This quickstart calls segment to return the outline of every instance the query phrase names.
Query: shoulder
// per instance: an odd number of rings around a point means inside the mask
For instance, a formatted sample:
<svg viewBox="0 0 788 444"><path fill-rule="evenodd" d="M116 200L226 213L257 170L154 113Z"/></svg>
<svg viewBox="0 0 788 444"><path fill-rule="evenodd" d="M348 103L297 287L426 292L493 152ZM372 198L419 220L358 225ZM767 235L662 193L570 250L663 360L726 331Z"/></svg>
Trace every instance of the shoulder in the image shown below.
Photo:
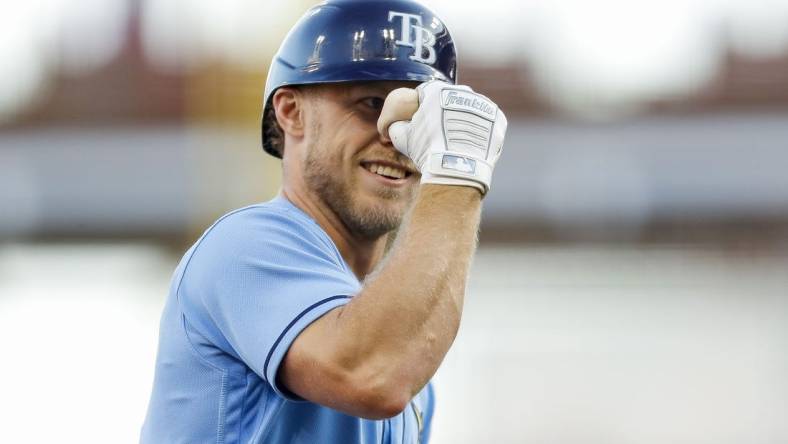
<svg viewBox="0 0 788 444"><path fill-rule="evenodd" d="M226 214L217 220L204 234L201 241L215 238L219 235L232 237L258 236L263 233L268 237L277 238L281 236L296 235L314 237L321 240L327 236L319 226L308 216L281 196L270 201L237 209Z"/></svg>
<svg viewBox="0 0 788 444"><path fill-rule="evenodd" d="M278 197L270 201L241 208L225 214L206 230L193 248L191 262L206 262L216 265L223 264L227 266L240 263L271 262L290 262L296 260L308 260L327 261L344 268L344 262L331 239L315 221L284 198Z"/></svg>

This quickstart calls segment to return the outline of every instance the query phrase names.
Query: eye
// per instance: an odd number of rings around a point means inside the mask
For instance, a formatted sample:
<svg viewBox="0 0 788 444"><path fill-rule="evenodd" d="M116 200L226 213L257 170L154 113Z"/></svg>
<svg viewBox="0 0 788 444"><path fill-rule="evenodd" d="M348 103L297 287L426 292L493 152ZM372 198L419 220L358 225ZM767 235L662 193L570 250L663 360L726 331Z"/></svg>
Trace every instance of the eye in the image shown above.
<svg viewBox="0 0 788 444"><path fill-rule="evenodd" d="M382 108L384 103L384 99L380 97L376 97L367 97L361 100L361 103L366 107L377 112L379 112Z"/></svg>

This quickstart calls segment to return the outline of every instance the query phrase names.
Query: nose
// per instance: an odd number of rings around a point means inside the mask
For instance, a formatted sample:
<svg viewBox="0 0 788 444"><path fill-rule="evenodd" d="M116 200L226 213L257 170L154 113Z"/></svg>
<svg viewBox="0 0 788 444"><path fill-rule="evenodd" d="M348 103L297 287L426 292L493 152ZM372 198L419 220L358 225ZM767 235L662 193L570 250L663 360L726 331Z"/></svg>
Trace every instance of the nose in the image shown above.
<svg viewBox="0 0 788 444"><path fill-rule="evenodd" d="M388 127L384 127L385 123L378 120L377 124L377 128L378 138L381 144L388 147L393 147L393 142L391 138L388 133Z"/></svg>
<svg viewBox="0 0 788 444"><path fill-rule="evenodd" d="M391 147L393 150L393 143L388 134L384 134L380 132L378 132L380 141L384 146Z"/></svg>

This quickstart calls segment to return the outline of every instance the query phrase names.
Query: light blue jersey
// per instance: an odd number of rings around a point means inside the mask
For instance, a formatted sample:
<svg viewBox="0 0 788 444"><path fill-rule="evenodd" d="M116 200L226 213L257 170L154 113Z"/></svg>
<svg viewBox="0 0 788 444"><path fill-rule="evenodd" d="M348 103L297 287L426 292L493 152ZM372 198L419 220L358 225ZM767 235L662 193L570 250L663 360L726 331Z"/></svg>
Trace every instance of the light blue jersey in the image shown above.
<svg viewBox="0 0 788 444"><path fill-rule="evenodd" d="M330 310L348 302L360 289L360 284L328 236L309 216L280 196L269 202L234 211L217 221L185 255L175 272L160 324L160 339L153 390L140 442L168 444L185 443L393 444L427 443L434 406L432 390L429 384L400 415L386 420L369 420L353 417L298 398L277 383L276 374L288 348L303 329Z"/></svg>

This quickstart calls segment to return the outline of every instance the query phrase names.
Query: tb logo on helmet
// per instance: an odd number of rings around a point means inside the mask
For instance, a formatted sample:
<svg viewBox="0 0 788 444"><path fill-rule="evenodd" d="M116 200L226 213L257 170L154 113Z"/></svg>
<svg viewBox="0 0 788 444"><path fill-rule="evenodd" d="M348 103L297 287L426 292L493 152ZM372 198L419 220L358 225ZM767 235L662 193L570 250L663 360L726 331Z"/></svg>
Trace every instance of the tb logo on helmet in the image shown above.
<svg viewBox="0 0 788 444"><path fill-rule="evenodd" d="M436 40L435 34L429 29L422 26L422 17L419 15L393 11L389 11L388 21L392 22L395 18L399 18L401 22L401 39L395 41L397 45L410 47L414 48L414 54L409 57L412 60L427 64L433 64L436 60L436 53L434 47ZM434 24L439 27L438 31L443 27L437 20ZM427 52L427 57L423 58L425 49ZM411 40L412 34L415 34L415 39Z"/></svg>
<svg viewBox="0 0 788 444"><path fill-rule="evenodd" d="M454 42L445 23L430 9L416 0L323 0L307 11L288 33L271 62L264 92L261 125L261 138L265 151L281 159L282 154L277 135L277 124L272 105L272 97L277 89L284 86L381 80L423 82L437 79L456 85L457 71L457 57Z"/></svg>

